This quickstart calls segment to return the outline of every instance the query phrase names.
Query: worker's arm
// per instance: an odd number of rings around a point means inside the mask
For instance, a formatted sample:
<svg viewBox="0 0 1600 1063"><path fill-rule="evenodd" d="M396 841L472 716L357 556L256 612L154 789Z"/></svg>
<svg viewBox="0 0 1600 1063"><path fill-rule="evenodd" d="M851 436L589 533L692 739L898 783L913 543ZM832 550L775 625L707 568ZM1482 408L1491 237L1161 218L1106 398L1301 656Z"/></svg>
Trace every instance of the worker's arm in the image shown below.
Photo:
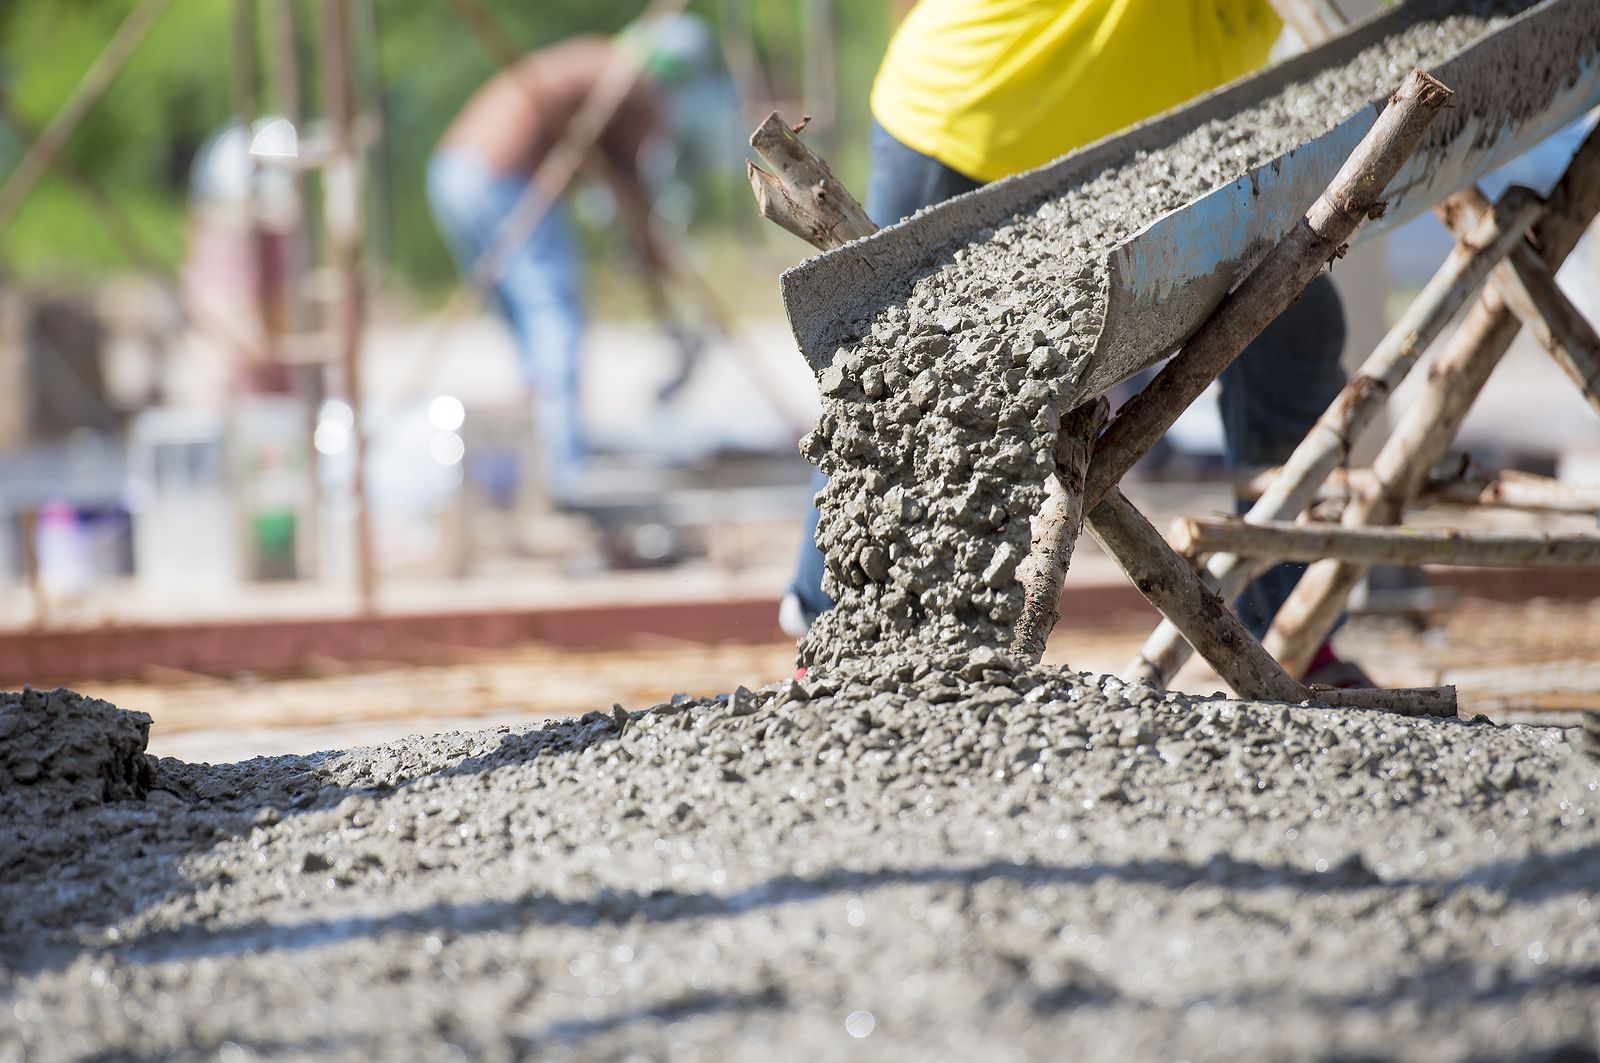
<svg viewBox="0 0 1600 1063"><path fill-rule="evenodd" d="M640 158L651 138L660 134L662 126L656 94L645 83L638 83L619 106L599 139L597 154L622 220L640 247L650 278L669 271L671 263L665 249L660 246L652 219L653 207L640 166Z"/></svg>
<svg viewBox="0 0 1600 1063"><path fill-rule="evenodd" d="M617 206L622 221L639 246L649 273L653 275L668 271L670 264L657 238L652 216L653 207L636 164L622 162L606 154L602 154L604 174Z"/></svg>

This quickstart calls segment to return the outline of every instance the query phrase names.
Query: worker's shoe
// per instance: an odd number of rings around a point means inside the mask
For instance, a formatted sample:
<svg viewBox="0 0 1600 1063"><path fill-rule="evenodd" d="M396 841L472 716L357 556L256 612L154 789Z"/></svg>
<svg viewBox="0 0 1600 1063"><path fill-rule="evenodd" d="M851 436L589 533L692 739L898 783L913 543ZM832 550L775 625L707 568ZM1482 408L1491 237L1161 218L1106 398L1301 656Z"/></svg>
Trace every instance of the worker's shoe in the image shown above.
<svg viewBox="0 0 1600 1063"><path fill-rule="evenodd" d="M798 639L805 636L814 617L808 616L798 594L792 590L786 593L780 603L778 622L782 631L791 637Z"/></svg>
<svg viewBox="0 0 1600 1063"><path fill-rule="evenodd" d="M1314 657L1305 674L1304 681L1307 685L1341 689L1358 689L1375 688L1377 684L1356 663L1340 659L1333 650L1330 642L1325 642Z"/></svg>

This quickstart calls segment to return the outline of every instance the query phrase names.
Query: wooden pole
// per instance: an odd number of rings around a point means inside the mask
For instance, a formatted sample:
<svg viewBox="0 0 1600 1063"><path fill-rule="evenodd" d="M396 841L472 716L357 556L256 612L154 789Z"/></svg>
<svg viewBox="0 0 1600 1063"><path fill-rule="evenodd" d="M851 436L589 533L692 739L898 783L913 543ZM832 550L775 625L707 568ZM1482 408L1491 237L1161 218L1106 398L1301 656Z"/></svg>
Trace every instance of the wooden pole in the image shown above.
<svg viewBox="0 0 1600 1063"><path fill-rule="evenodd" d="M1600 536L1589 534L1526 533L1396 527L1346 527L1276 521L1253 523L1224 519L1177 518L1168 537L1177 552L1189 557L1224 552L1275 561L1310 562L1331 558L1359 563L1408 565L1435 564L1477 567L1574 567L1600 564Z"/></svg>
<svg viewBox="0 0 1600 1063"><path fill-rule="evenodd" d="M833 0L801 0L799 14L804 42L801 58L801 99L814 124L813 135L823 154L832 154L837 147L838 117L834 49L835 20Z"/></svg>
<svg viewBox="0 0 1600 1063"><path fill-rule="evenodd" d="M72 94L17 165L0 190L0 232L4 231L34 188L47 171L86 117L103 97L150 30L170 4L172 0L143 0L123 22L74 90Z"/></svg>
<svg viewBox="0 0 1600 1063"><path fill-rule="evenodd" d="M522 54L492 11L480 0L447 0L448 5L468 28L480 45L498 67L505 70L513 67L522 59Z"/></svg>
<svg viewBox="0 0 1600 1063"><path fill-rule="evenodd" d="M1600 411L1600 336L1560 288L1552 271L1547 268L1532 247L1523 244L1514 249L1507 264L1493 272L1491 279L1513 313L1577 386L1591 406ZM1487 200L1474 186L1452 197L1436 211L1443 222L1454 232L1470 224L1469 215L1480 214Z"/></svg>
<svg viewBox="0 0 1600 1063"><path fill-rule="evenodd" d="M761 215L824 251L876 232L876 227L858 202L833 174L827 163L806 146L794 130L774 112L750 136L750 145L772 168L771 174L747 161L747 172Z"/></svg>
<svg viewBox="0 0 1600 1063"><path fill-rule="evenodd" d="M286 380L274 379L280 345L278 339L280 320L269 283L273 263L268 234L262 222L261 199L258 181L259 164L254 152L247 152L244 212L250 240L254 273L254 286L251 300L255 318L250 345L243 353L250 361L248 391L281 390ZM233 0L233 90L235 118L242 129L246 144L250 143L260 111L259 72L256 26L256 0Z"/></svg>
<svg viewBox="0 0 1600 1063"><path fill-rule="evenodd" d="M1430 370L1429 386L1407 410L1374 462L1375 490L1347 507L1341 522L1346 526L1395 523L1455 435L1466 412L1519 331L1520 322L1496 287L1486 289ZM1352 588L1366 570L1360 565L1325 560L1310 567L1277 616L1267 638L1267 648L1293 672L1300 673L1330 633ZM1557 271L1600 209L1600 132L1598 128L1585 139L1552 194L1530 237L1546 270Z"/></svg>
<svg viewBox="0 0 1600 1063"><path fill-rule="evenodd" d="M1381 412L1390 394L1531 225L1542 208L1542 201L1528 189L1513 188L1473 226L1469 235L1455 247L1435 275L1294 450L1279 476L1267 485L1244 519L1254 522L1292 519L1305 509L1329 475L1348 460L1352 444ZM1159 625L1124 672L1128 679L1164 689L1190 655L1176 627L1167 619ZM1232 600L1251 578L1248 567L1224 553L1209 559L1204 579L1227 600Z"/></svg>
<svg viewBox="0 0 1600 1063"><path fill-rule="evenodd" d="M1457 689L1453 684L1433 688L1355 689L1344 689L1315 686L1309 688L1309 700L1336 708L1357 708L1385 711L1405 716L1422 717L1452 717L1458 715Z"/></svg>
<svg viewBox="0 0 1600 1063"><path fill-rule="evenodd" d="M1245 698L1296 703L1307 698L1307 690L1286 673L1245 628L1223 600L1214 593L1114 486L1089 516L1088 527L1101 546L1119 563L1136 587L1160 611L1175 622L1185 637L1238 695Z"/></svg>
<svg viewBox="0 0 1600 1063"><path fill-rule="evenodd" d="M68 157L58 157L55 163L56 173L78 191L96 212L100 223L131 264L153 275L168 275L171 267L163 261L146 238L135 228L104 187ZM0 94L0 118L29 149L37 141L38 131L12 111L6 98Z"/></svg>
<svg viewBox="0 0 1600 1063"><path fill-rule="evenodd" d="M375 608L376 578L366 478L367 441L361 356L364 294L361 267L363 249L360 169L353 142L354 104L348 73L347 31L344 0L322 0L322 104L332 126L333 154L322 174L327 233L337 272L339 291L336 307L336 330L347 401L352 411L351 443L354 467L352 488L354 512L353 528L358 600L363 613Z"/></svg>
<svg viewBox="0 0 1600 1063"><path fill-rule="evenodd" d="M1417 509L1443 505L1555 513L1586 514L1600 513L1600 484L1566 482L1513 470L1505 470L1493 475L1474 474L1438 479L1432 475L1414 500ZM1376 482L1370 469L1340 469L1334 469L1315 497L1316 501L1334 500L1349 502L1357 495L1375 490ZM1234 480L1236 496L1246 500L1256 500L1282 471L1273 467Z"/></svg>
<svg viewBox="0 0 1600 1063"><path fill-rule="evenodd" d="M1087 498L1092 502L1100 498L1160 439L1175 420L1265 328L1296 300L1314 277L1341 251L1361 220L1380 210L1380 197L1394 175L1416 149L1428 127L1453 93L1421 70L1411 72L1373 126L1308 213L1218 307L1182 349L1142 391L1125 404L1097 444L1090 471Z"/></svg>
<svg viewBox="0 0 1600 1063"><path fill-rule="evenodd" d="M1062 423L1055 446L1055 472L1040 520L1040 531L1034 540L1021 582L1025 590L1025 605L1016 626L1010 652L1014 658L1029 665L1040 662L1048 639L1059 619L1059 605L1064 579L1082 524L1084 479L1094 441L1109 412L1109 404L1103 396L1069 413Z"/></svg>

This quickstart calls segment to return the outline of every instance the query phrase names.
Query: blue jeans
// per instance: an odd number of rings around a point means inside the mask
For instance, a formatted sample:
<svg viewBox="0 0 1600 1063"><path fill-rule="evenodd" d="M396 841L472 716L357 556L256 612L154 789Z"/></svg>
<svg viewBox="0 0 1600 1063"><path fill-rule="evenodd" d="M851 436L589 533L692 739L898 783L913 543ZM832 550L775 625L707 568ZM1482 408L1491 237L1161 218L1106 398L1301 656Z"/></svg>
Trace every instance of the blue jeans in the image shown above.
<svg viewBox="0 0 1600 1063"><path fill-rule="evenodd" d="M586 453L578 395L580 350L584 323L582 292L582 261L571 222L562 204L554 203L526 240L510 255L492 293L497 308L512 329L523 377L533 397L535 419L547 488L558 496L567 492ZM477 158L459 151L443 149L429 160L427 178L428 197L437 225L464 278L491 248L527 186L525 178L495 174Z"/></svg>
<svg viewBox="0 0 1600 1063"><path fill-rule="evenodd" d="M1345 378L1339 363L1346 327L1338 294L1327 275L1318 276L1296 304L1281 314L1222 375L1220 403L1229 468L1281 464L1343 387ZM871 142L867 213L880 226L896 222L919 209L978 187L980 183L902 144L874 122ZM1254 580L1234 602L1246 627L1261 638L1302 574L1306 566L1283 563ZM822 590L823 557L814 540L819 513L812 505L790 589L810 619L834 605ZM827 480L818 470L813 477L813 490L820 491Z"/></svg>

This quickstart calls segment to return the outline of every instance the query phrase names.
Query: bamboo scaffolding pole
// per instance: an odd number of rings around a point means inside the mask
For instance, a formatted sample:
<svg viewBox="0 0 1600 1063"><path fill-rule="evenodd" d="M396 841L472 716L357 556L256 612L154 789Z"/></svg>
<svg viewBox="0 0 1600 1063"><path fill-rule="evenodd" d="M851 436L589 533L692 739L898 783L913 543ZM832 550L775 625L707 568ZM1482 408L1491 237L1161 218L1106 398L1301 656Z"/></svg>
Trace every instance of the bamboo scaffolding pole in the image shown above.
<svg viewBox="0 0 1600 1063"><path fill-rule="evenodd" d="M1572 483L1512 470L1506 470L1493 475L1466 475L1440 479L1431 477L1413 501L1418 509L1434 506L1470 506L1553 513L1590 514L1600 512L1600 484ZM1334 469L1317 493L1314 501L1349 501L1359 494L1373 490L1377 482L1370 469ZM1248 501L1256 500L1281 472L1281 468L1269 468L1234 480L1236 496Z"/></svg>
<svg viewBox="0 0 1600 1063"><path fill-rule="evenodd" d="M1348 506L1341 520L1345 527L1396 522L1453 439L1468 409L1522 326L1496 287L1487 287L1430 370L1429 386L1405 413L1374 462L1375 489ZM1331 631L1351 590L1366 570L1360 565L1324 560L1311 566L1279 613L1267 637L1267 647L1291 672L1300 673ZM1600 209L1600 130L1592 131L1575 154L1530 236L1544 267L1553 272L1561 266Z"/></svg>
<svg viewBox="0 0 1600 1063"><path fill-rule="evenodd" d="M1172 618L1188 641L1241 698L1297 703L1309 696L1305 688L1286 673L1246 629L1224 601L1202 582L1196 572L1171 548L1146 518L1114 486L1097 506L1089 530L1104 549L1116 560L1142 595L1166 616Z"/></svg>
<svg viewBox="0 0 1600 1063"><path fill-rule="evenodd" d="M1529 533L1396 527L1350 527L1282 522L1247 523L1231 519L1177 518L1168 537L1177 552L1189 557L1224 552L1275 561L1310 562L1330 558L1357 563L1410 565L1435 564L1474 567L1576 567L1600 564L1600 536L1589 534Z"/></svg>
<svg viewBox="0 0 1600 1063"><path fill-rule="evenodd" d="M39 181L49 169L83 121L104 96L157 21L171 4L171 0L144 0L127 17L85 74L67 101L58 111L0 188L0 233L5 230Z"/></svg>
<svg viewBox="0 0 1600 1063"><path fill-rule="evenodd" d="M1026 599L1010 647L1011 656L1029 665L1040 662L1049 636L1059 619L1059 604L1064 580L1081 527L1084 480L1095 437L1109 412L1109 404L1103 396L1067 414L1058 433L1054 453L1056 467L1047 500L1040 516L1040 531L1033 542L1022 579Z"/></svg>
<svg viewBox="0 0 1600 1063"><path fill-rule="evenodd" d="M1211 316L1145 388L1126 403L1098 441L1090 471L1087 497L1092 503L1102 497L1160 439L1181 414L1262 331L1296 300L1314 277L1341 252L1361 220L1381 210L1380 198L1393 176L1418 147L1428 127L1451 97L1453 92L1423 71L1413 71L1396 91L1374 125L1306 215L1217 307Z"/></svg>
<svg viewBox="0 0 1600 1063"><path fill-rule="evenodd" d="M1513 251L1507 263L1493 273L1490 280L1532 336L1573 381L1593 408L1600 412L1600 336L1560 288L1552 270L1548 269L1531 246L1521 245ZM1486 200L1474 186L1450 198L1436 213L1453 232L1470 225L1469 215L1482 213Z"/></svg>

